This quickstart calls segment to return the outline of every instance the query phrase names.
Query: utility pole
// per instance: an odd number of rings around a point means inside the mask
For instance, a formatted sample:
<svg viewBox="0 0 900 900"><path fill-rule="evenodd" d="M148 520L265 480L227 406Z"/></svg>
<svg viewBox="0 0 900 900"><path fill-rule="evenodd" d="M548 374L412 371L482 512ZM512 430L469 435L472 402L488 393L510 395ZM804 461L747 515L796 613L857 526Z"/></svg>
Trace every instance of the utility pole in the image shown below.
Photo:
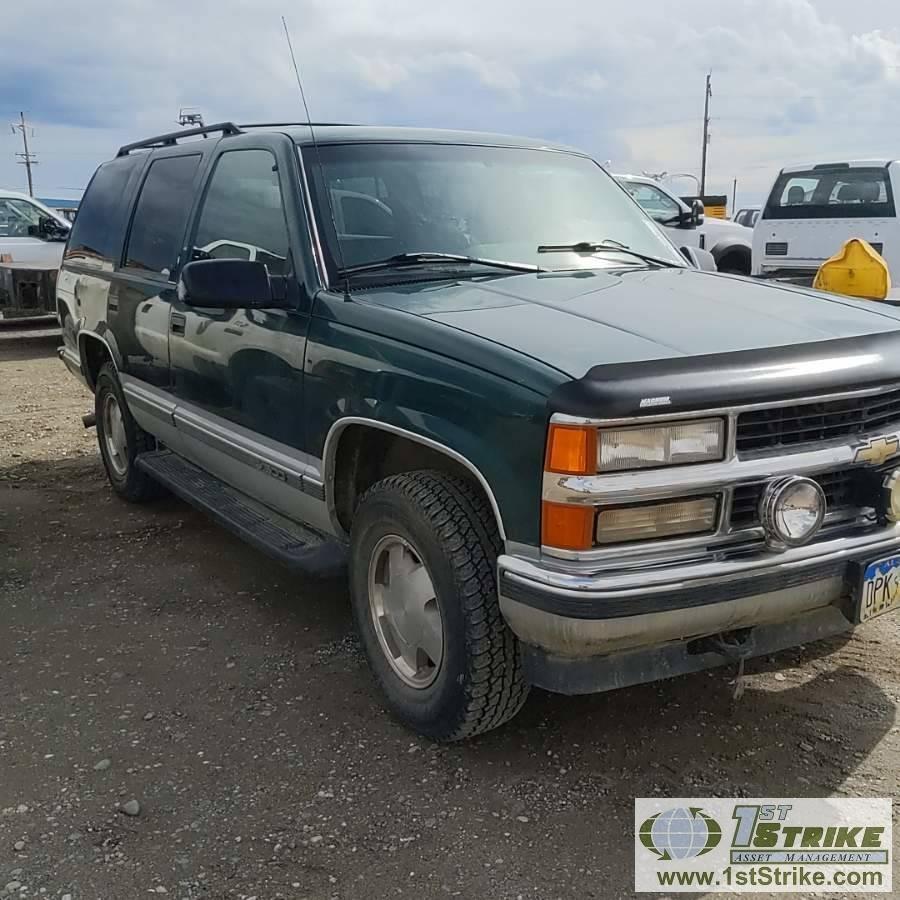
<svg viewBox="0 0 900 900"><path fill-rule="evenodd" d="M13 133L20 131L22 135L24 148L24 152L17 152L15 155L19 157L18 162L26 167L29 196L34 196L33 189L32 166L37 164L37 159L35 154L29 151L28 144L27 126L24 116L24 112L20 112L20 123L11 125Z"/></svg>
<svg viewBox="0 0 900 900"><path fill-rule="evenodd" d="M707 155L709 139L709 124L710 120L709 111L709 102L711 95L711 72L709 72L706 77L703 132L702 157L701 170L700 189L701 197L705 195L706 191L706 181Z"/></svg>
<svg viewBox="0 0 900 900"><path fill-rule="evenodd" d="M732 206L732 219L734 216L737 208L736 205L736 195L738 179L735 177L733 181Z"/></svg>

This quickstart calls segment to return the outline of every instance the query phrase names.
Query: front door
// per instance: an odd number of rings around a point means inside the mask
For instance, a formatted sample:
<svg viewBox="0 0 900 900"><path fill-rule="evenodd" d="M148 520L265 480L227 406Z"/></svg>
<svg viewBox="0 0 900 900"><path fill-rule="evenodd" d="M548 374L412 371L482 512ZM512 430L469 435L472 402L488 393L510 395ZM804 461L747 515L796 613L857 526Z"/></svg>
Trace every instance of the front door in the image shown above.
<svg viewBox="0 0 900 900"><path fill-rule="evenodd" d="M302 396L304 354L309 317L308 300L295 275L296 254L292 252L287 221L282 169L290 171L287 155L279 163L279 148L266 146L262 137L229 139L215 160L190 233L187 259L236 258L263 262L291 301L289 309L215 310L190 307L175 298L169 325L169 351L173 392L176 396L182 426L210 449L235 458L241 467L219 467L218 473L239 487L246 487L249 476L278 469L269 462L271 454L299 459L303 442ZM208 453L198 445L197 452Z"/></svg>

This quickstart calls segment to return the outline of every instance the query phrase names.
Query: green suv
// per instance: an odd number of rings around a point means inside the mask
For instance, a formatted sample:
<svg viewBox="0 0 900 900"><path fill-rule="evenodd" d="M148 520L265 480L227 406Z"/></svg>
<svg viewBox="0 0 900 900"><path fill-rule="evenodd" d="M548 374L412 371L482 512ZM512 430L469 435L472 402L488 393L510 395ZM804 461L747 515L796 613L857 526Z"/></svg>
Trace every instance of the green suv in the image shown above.
<svg viewBox="0 0 900 900"><path fill-rule="evenodd" d="M411 727L437 740L454 740L496 727L518 712L531 684L562 693L594 692L706 668L843 632L900 604L900 468L900 320L889 308L699 270L697 253L677 250L623 189L592 159L576 151L506 136L410 129L323 125L223 125L160 136L125 147L95 172L66 246L56 297L65 340L60 359L94 392L100 452L114 491L137 503L168 488L280 561L309 576L348 571L355 621L372 670L392 710Z"/></svg>

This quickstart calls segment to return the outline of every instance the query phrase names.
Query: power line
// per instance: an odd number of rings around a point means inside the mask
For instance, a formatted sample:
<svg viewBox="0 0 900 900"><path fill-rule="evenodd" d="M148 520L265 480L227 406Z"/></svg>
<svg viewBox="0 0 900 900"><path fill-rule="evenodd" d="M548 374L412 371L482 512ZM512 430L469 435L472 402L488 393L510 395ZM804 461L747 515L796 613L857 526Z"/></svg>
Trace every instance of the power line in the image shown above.
<svg viewBox="0 0 900 900"><path fill-rule="evenodd" d="M18 124L11 124L12 132L20 131L22 135L24 151L15 153L15 156L19 158L17 162L24 165L26 168L29 196L34 196L33 187L32 170L32 166L37 164L38 161L35 154L29 151L28 144L28 128L25 121L24 112L20 112L20 120Z"/></svg>

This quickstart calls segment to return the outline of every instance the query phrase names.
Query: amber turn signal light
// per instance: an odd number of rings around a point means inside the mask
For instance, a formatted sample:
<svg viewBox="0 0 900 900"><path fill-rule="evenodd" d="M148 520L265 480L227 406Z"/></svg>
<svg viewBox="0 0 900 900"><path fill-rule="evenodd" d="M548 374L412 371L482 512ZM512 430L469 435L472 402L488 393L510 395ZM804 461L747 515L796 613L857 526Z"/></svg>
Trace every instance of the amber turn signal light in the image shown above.
<svg viewBox="0 0 900 900"><path fill-rule="evenodd" d="M593 536L595 508L591 506L570 505L543 501L542 506L542 545L569 550L587 550L593 545Z"/></svg>
<svg viewBox="0 0 900 900"><path fill-rule="evenodd" d="M546 470L553 473L570 474L597 474L597 429L592 427L551 424L549 428L546 461Z"/></svg>

